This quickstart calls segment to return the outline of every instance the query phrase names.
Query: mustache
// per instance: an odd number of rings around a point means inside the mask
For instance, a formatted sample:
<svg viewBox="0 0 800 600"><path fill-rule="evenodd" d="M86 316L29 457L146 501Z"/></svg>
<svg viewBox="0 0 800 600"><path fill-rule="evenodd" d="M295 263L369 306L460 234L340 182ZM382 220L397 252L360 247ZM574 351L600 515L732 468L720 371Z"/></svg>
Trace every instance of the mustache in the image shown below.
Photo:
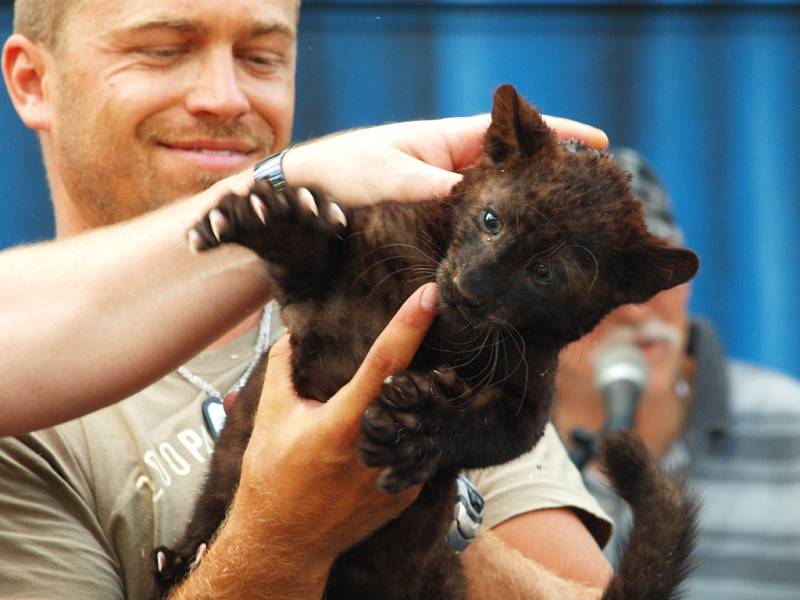
<svg viewBox="0 0 800 600"><path fill-rule="evenodd" d="M602 345L615 343L640 344L656 342L657 343L665 343L671 347L677 347L681 342L682 336L680 330L676 327L657 318L653 318L636 325L621 325L612 333L608 337Z"/></svg>
<svg viewBox="0 0 800 600"><path fill-rule="evenodd" d="M146 123L140 134L147 142L165 143L169 144L186 140L201 139L213 140L218 139L235 139L252 146L257 150L271 150L275 139L274 133L269 127L257 129L240 121L234 121L226 123L199 120L188 126L172 126Z"/></svg>

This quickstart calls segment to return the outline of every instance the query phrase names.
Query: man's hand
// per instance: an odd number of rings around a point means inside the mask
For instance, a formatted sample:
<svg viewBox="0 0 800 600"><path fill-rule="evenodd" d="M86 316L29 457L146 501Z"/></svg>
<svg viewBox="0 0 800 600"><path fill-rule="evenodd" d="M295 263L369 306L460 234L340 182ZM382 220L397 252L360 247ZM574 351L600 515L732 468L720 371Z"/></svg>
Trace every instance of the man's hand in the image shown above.
<svg viewBox="0 0 800 600"><path fill-rule="evenodd" d="M225 597L230 599L267 597L286 599L320 597L330 568L336 556L396 516L417 496L418 487L390 497L377 489L378 469L364 467L355 450L362 415L381 389L385 378L407 367L435 317L437 298L435 284L427 284L412 294L380 335L352 380L325 404L297 397L290 379L290 350L287 338L277 342L270 353L265 383L250 442L244 455L240 485L227 520L200 565L172 597L177 598Z"/></svg>
<svg viewBox="0 0 800 600"><path fill-rule="evenodd" d="M399 123L335 134L291 148L283 158L284 175L289 185L319 187L338 200L352 204L363 204L386 200L418 200L445 196L462 177L458 172L473 164L480 156L484 135L491 121L489 113L475 116ZM605 148L609 142L603 131L578 122L555 117L545 117L548 124L564 139L577 138L594 147Z"/></svg>

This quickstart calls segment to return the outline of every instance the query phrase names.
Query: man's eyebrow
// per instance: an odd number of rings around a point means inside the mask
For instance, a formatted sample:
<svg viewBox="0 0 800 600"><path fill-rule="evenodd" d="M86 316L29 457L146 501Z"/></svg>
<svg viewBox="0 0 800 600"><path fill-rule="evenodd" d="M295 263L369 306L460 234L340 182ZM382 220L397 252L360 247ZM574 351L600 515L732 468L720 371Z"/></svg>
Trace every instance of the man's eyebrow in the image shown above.
<svg viewBox="0 0 800 600"><path fill-rule="evenodd" d="M249 33L248 37L256 37L264 35L280 34L290 39L295 39L296 35L296 31L292 28L282 23L270 22L262 22L264 23L259 23L249 29Z"/></svg>
<svg viewBox="0 0 800 600"><path fill-rule="evenodd" d="M167 29L185 33L192 33L205 34L209 33L209 28L201 22L187 19L173 18L155 18L123 28L123 33L141 33L156 30ZM246 37L256 37L266 35L279 34L293 40L296 36L295 30L287 25L279 22L264 21L255 23L246 30Z"/></svg>
<svg viewBox="0 0 800 600"><path fill-rule="evenodd" d="M207 28L200 23L184 19L160 18L156 18L133 24L123 28L122 31L126 33L141 33L153 30L164 29L169 29L182 32L197 33L207 33Z"/></svg>

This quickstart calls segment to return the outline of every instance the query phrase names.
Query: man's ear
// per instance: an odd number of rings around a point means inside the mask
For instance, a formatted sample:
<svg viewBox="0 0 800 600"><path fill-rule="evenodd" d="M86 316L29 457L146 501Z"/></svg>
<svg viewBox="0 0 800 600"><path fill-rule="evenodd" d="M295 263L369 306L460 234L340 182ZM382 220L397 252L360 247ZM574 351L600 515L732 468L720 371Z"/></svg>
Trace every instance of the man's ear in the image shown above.
<svg viewBox="0 0 800 600"><path fill-rule="evenodd" d="M51 123L50 107L44 91L45 63L44 51L41 45L20 34L12 34L3 46L2 65L4 80L12 102L23 123L29 128L39 131L49 130Z"/></svg>

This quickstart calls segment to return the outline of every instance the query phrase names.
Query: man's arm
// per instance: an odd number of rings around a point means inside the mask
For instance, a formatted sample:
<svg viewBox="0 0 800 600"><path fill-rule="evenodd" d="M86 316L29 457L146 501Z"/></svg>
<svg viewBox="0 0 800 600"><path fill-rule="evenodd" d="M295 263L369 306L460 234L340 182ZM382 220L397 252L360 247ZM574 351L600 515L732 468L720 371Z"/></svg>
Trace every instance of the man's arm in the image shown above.
<svg viewBox="0 0 800 600"><path fill-rule="evenodd" d="M490 598L501 598L505 600L597 600L601 596L604 585L597 587L584 585L569 577L562 578L536 561L525 557L516 549L505 543L490 531L483 531L462 555L462 559L468 584L467 595L470 600L482 600ZM558 562L558 557L550 557L549 563ZM560 529L550 534L562 533Z"/></svg>
<svg viewBox="0 0 800 600"><path fill-rule="evenodd" d="M229 247L199 256L191 256L184 241L187 230L204 216L228 189L244 194L253 181L249 172L224 180L203 193L127 223L102 228L70 239L0 251L0 326L6 346L13 349L0 364L0 379L6 383L0 394L0 436L37 429L85 414L132 394L171 371L269 299L267 278L260 260L245 249ZM319 185L344 202L375 202L386 198L411 200L446 194L461 177L457 172L472 163L478 156L489 116L400 123L331 136L293 148L284 157L286 177L290 185ZM563 136L577 136L601 147L607 142L601 131L567 120L550 120Z"/></svg>
<svg viewBox="0 0 800 600"><path fill-rule="evenodd" d="M512 518L494 527L492 532L497 539L518 551L523 556L540 565L553 574L568 580L593 587L604 589L612 575L612 569L597 543L582 522L571 508L555 508L528 512Z"/></svg>
<svg viewBox="0 0 800 600"><path fill-rule="evenodd" d="M345 134L336 134L294 147L283 158L283 168L286 180L295 186L313 186L322 188L331 196L350 203L368 204L384 200L408 201L446 196L454 185L461 180L460 171L475 163L480 156L484 134L491 121L489 114L475 116L400 123L352 131ZM601 149L607 147L608 139L602 131L588 125L567 119L545 116L546 123L564 139L578 138L589 145Z"/></svg>
<svg viewBox="0 0 800 600"><path fill-rule="evenodd" d="M191 256L186 243L186 231L210 209L226 189L247 190L252 177L246 174L220 183L202 194L123 224L100 229L68 239L17 248L0 253L0 326L8 352L0 363L0 379L5 383L0 394L0 435L18 434L74 418L128 396L171 371L249 314L262 306L269 297L267 278L260 259L244 249L230 246L218 252Z"/></svg>

